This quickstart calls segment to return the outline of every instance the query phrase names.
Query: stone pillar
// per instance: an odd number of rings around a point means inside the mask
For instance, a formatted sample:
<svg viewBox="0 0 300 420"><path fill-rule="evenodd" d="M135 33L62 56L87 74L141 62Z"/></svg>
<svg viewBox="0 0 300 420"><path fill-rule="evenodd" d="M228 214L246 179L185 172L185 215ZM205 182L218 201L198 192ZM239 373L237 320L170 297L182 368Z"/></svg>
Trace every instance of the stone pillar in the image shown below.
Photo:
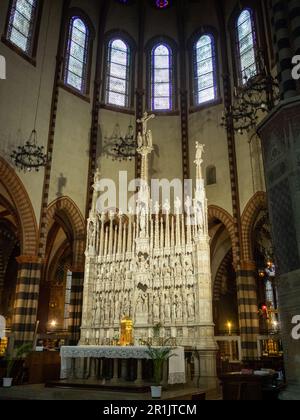
<svg viewBox="0 0 300 420"><path fill-rule="evenodd" d="M40 258L33 256L20 256L17 260L19 266L15 300L14 311L12 326L12 332L14 333L15 347L17 347L25 343L33 342L37 319L37 314L42 263Z"/></svg>
<svg viewBox="0 0 300 420"><path fill-rule="evenodd" d="M292 339L292 331L294 327L292 323L293 317L300 314L300 131L299 127L300 115L300 100L299 95L296 99L284 101L263 121L258 130L262 143L269 205L269 209L278 274L278 295L282 337L284 350L288 387L282 398L300 400L300 340Z"/></svg>
<svg viewBox="0 0 300 420"><path fill-rule="evenodd" d="M119 375L118 371L119 367L119 360L117 359L113 359L113 377L110 382L115 384L119 382Z"/></svg>
<svg viewBox="0 0 300 420"><path fill-rule="evenodd" d="M237 271L237 283L238 305L239 315L240 331L242 346L242 359L246 361L249 360L254 360L258 359L258 349L257 340L259 332L259 324L258 309L255 264L251 262L243 262L241 270Z"/></svg>
<svg viewBox="0 0 300 420"><path fill-rule="evenodd" d="M287 2L288 6L288 13L290 24L290 29L292 41L293 50L294 54L299 55L300 53L300 35L299 31L300 23L300 0L290 0Z"/></svg>
<svg viewBox="0 0 300 420"><path fill-rule="evenodd" d="M278 63L278 76L280 84L282 98L289 98L294 96L297 94L296 89L296 83L292 77L292 63L293 51L290 39L289 23L287 1L285 0L272 0L272 11L273 31L274 45L276 53L276 59Z"/></svg>
<svg viewBox="0 0 300 420"><path fill-rule="evenodd" d="M137 377L135 383L135 384L139 385L143 383L143 370L142 361L143 360L139 359L137 361Z"/></svg>
<svg viewBox="0 0 300 420"><path fill-rule="evenodd" d="M73 270L72 281L70 308L69 332L71 336L70 345L77 345L80 339L80 331L82 316L83 296L84 274L81 270L75 269Z"/></svg>

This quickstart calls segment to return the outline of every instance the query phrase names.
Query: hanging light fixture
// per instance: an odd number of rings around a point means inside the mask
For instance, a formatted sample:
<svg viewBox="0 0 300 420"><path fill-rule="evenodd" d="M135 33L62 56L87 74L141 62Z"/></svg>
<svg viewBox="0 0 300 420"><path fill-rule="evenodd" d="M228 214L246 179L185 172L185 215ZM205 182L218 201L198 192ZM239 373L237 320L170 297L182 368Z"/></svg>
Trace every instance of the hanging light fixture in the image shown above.
<svg viewBox="0 0 300 420"><path fill-rule="evenodd" d="M48 157L44 150L44 146L38 145L37 136L38 138L37 130L36 130L39 106L41 94L42 79L44 72L46 54L47 50L47 45L50 25L50 21L51 9L48 16L47 30L44 48L44 52L43 57L42 64L40 72L40 76L38 92L34 122L34 127L29 137L22 146L20 146L12 152L10 156L12 161L14 165L19 171L23 171L24 173L31 172L39 172L40 169L46 166L48 161Z"/></svg>
<svg viewBox="0 0 300 420"><path fill-rule="evenodd" d="M11 157L13 161L16 168L21 171L27 172L31 172L35 171L38 172L40 168L46 166L47 162L47 156L44 152L44 147L37 144L37 133L34 128L29 138L22 147L20 145L17 149L12 152Z"/></svg>
<svg viewBox="0 0 300 420"><path fill-rule="evenodd" d="M274 107L278 104L280 99L279 84L276 77L275 79L268 70L265 63L263 50L258 50L256 60L258 73L245 77L243 86L238 88L234 87L234 96L233 105L225 109L222 117L222 121L221 125L227 129L231 127L241 135L256 128L262 115L271 112Z"/></svg>
<svg viewBox="0 0 300 420"><path fill-rule="evenodd" d="M115 162L115 160L122 161L132 161L136 157L137 143L133 125L131 123L128 127L127 132L123 137L121 131L119 124L116 124L113 133L109 138L105 138L105 142L104 151L107 157L111 157Z"/></svg>

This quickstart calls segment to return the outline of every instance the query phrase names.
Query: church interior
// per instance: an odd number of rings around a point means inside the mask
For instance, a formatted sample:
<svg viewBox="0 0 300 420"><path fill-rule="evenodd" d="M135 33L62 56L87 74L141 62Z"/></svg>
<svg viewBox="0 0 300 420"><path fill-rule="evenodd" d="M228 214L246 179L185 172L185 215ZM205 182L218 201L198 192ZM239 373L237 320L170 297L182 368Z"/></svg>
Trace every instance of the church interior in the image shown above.
<svg viewBox="0 0 300 420"><path fill-rule="evenodd" d="M62 399L137 400L156 398L167 400L300 400L300 0L1 0L0 18L0 399L58 399Z"/></svg>

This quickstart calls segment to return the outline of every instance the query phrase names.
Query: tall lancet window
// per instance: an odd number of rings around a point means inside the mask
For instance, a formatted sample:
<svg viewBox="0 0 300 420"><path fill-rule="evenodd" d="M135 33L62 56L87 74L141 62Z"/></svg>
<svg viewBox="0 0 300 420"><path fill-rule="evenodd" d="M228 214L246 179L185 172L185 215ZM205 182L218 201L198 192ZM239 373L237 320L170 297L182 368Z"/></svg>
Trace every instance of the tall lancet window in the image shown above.
<svg viewBox="0 0 300 420"><path fill-rule="evenodd" d="M194 89L195 105L201 105L208 102L214 101L217 97L217 79L216 56L215 41L213 35L207 34L202 36L194 45Z"/></svg>
<svg viewBox="0 0 300 420"><path fill-rule="evenodd" d="M9 12L7 26L6 39L18 48L28 56L32 56L34 47L34 41L38 12L37 14L38 4L38 0L13 0L10 7Z"/></svg>
<svg viewBox="0 0 300 420"><path fill-rule="evenodd" d="M78 91L83 94L88 93L88 66L89 58L90 32L88 26L82 19L74 15L69 22L68 34L67 39L65 60L64 79L65 84Z"/></svg>
<svg viewBox="0 0 300 420"><path fill-rule="evenodd" d="M108 55L107 66L108 64L106 79L106 104L114 106L128 108L130 104L130 62L131 64L130 47L121 39L112 39L108 45Z"/></svg>
<svg viewBox="0 0 300 420"><path fill-rule="evenodd" d="M151 92L150 96L151 100L151 107L152 111L168 111L173 110L174 106L174 73L173 52L170 46L166 44L159 44L152 49L151 56Z"/></svg>
<svg viewBox="0 0 300 420"><path fill-rule="evenodd" d="M244 85L252 77L256 76L258 72L256 58L256 33L253 15L253 11L250 9L244 9L240 14L236 22L236 30L239 70L240 84Z"/></svg>

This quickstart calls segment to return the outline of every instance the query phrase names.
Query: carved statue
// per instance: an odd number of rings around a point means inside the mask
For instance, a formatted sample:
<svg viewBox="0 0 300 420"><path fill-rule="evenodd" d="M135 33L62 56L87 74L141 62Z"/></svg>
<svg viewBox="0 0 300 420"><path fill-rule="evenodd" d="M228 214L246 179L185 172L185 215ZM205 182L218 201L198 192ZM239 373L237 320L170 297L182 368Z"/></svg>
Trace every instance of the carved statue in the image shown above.
<svg viewBox="0 0 300 420"><path fill-rule="evenodd" d="M156 272L155 276L154 277L154 288L159 289L160 287L160 277L159 272Z"/></svg>
<svg viewBox="0 0 300 420"><path fill-rule="evenodd" d="M170 318L171 320L171 304L169 294L167 294L165 300L165 318L169 320Z"/></svg>
<svg viewBox="0 0 300 420"><path fill-rule="evenodd" d="M150 148L154 147L153 146L153 140L152 131L150 130L147 131L147 137L146 135L147 141L147 146Z"/></svg>
<svg viewBox="0 0 300 420"><path fill-rule="evenodd" d="M157 295L154 299L153 304L153 313L154 319L159 319L160 317L160 300L158 296Z"/></svg>
<svg viewBox="0 0 300 420"><path fill-rule="evenodd" d="M120 305L119 296L117 293L115 299L115 309L114 307L115 315L114 313L115 320L119 319L120 317Z"/></svg>
<svg viewBox="0 0 300 420"><path fill-rule="evenodd" d="M142 133L144 137L146 137L148 130L148 122L156 117L155 116L154 114L150 115L146 112L145 111L143 118L142 118L136 122L142 125Z"/></svg>
<svg viewBox="0 0 300 420"><path fill-rule="evenodd" d="M115 212L99 215L97 220L93 206L88 223L87 234L87 250L92 252L86 260L85 286L84 291L83 325L90 331L91 343L98 339L95 332L99 332L99 342L104 343L123 315L134 318L136 340L144 339L150 329L159 322L165 330L166 336L178 337L178 345L187 346L193 345L201 347L204 327L201 322L194 326L196 315L203 323L211 321L211 275L209 265L209 249L207 240L206 197L203 179L201 177L201 166L205 147L197 142L196 160L198 181L195 192L186 198L184 203L179 197L174 202L157 203L153 207L147 175L150 151L154 149L152 132L148 128L148 122L155 117L146 113L139 122L142 126L137 136L138 153L142 156L142 177L144 181L139 189L138 197L132 205L136 212L131 211L127 219L124 217L120 223L122 231L116 232ZM188 223L182 233L182 222L178 223L178 215L171 222L167 219L174 207L176 215L181 214L185 205L189 223L194 216L197 223L196 228ZM161 223L160 209L167 215L166 220L170 223ZM196 229L203 228L203 235L195 235ZM100 179L100 170L95 175L95 185ZM181 247L177 247L174 242L178 243L178 237L183 243ZM96 246L100 242L99 255L96 255ZM150 217L153 208L156 216ZM195 301L200 299L199 309ZM180 224L180 232L176 231ZM213 341L213 330L211 337Z"/></svg>
<svg viewBox="0 0 300 420"><path fill-rule="evenodd" d="M165 274L165 286L166 288L170 288L171 286L171 271L170 267L167 267Z"/></svg>
<svg viewBox="0 0 300 420"><path fill-rule="evenodd" d="M195 314L194 295L190 294L187 299L188 313L189 318L194 318Z"/></svg>
<svg viewBox="0 0 300 420"><path fill-rule="evenodd" d="M176 301L176 316L177 320L181 320L183 316L182 300L181 296L177 296Z"/></svg>
<svg viewBox="0 0 300 420"><path fill-rule="evenodd" d="M195 163L198 165L201 165L203 162L202 158L203 156L205 146L201 144L198 142L196 142L196 159Z"/></svg>
<svg viewBox="0 0 300 420"><path fill-rule="evenodd" d="M143 313L146 314L148 313L148 295L146 294L144 295L143 304Z"/></svg>

